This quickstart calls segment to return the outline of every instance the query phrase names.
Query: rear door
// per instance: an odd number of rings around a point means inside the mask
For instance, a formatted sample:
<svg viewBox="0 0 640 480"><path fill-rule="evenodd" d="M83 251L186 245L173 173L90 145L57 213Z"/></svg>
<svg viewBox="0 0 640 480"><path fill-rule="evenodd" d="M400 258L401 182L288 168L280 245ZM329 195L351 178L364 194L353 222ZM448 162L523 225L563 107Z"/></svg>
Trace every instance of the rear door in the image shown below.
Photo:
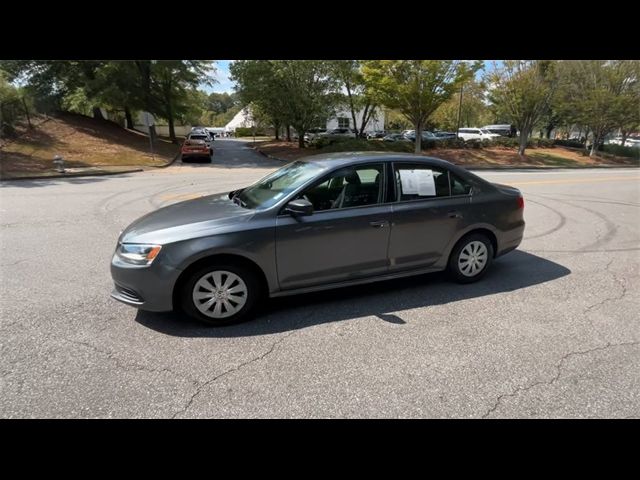
<svg viewBox="0 0 640 480"><path fill-rule="evenodd" d="M465 215L470 203L470 189L453 182L448 170L423 163L393 163L393 174L395 181L395 202L393 203L392 222L389 250L390 272L431 267L440 260L458 230L465 225Z"/></svg>

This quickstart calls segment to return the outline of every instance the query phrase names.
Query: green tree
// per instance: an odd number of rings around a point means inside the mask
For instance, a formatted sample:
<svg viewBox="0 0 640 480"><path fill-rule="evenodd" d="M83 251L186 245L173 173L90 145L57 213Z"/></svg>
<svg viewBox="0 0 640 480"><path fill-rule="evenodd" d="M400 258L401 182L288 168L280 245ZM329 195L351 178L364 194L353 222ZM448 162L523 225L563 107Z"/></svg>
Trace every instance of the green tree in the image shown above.
<svg viewBox="0 0 640 480"><path fill-rule="evenodd" d="M364 62L363 73L367 87L373 98L379 103L389 108L398 110L411 122L416 132L415 153L421 153L421 135L426 122L439 106L450 98L459 87L460 83L465 81L472 77L475 70L480 67L479 62L470 65L464 62L454 61L428 60L378 60Z"/></svg>
<svg viewBox="0 0 640 480"><path fill-rule="evenodd" d="M460 111L460 127L479 127L491 122L491 113L486 102L486 86L484 82L470 81L465 83L462 93L462 105L460 105L460 90L456 91L449 100L446 101L434 112L432 120L439 128L454 132L458 130L458 115Z"/></svg>
<svg viewBox="0 0 640 480"><path fill-rule="evenodd" d="M259 106L262 112L270 117L277 132L281 124L294 126L299 137L299 147L304 148L304 133L324 121L334 112L338 99L339 82L335 77L332 62L313 60L249 60L234 62L230 68L232 79L236 82L238 95L244 104L253 103Z"/></svg>
<svg viewBox="0 0 640 480"><path fill-rule="evenodd" d="M355 60L339 60L333 62L333 74L341 84L346 94L345 102L349 109L351 114L354 128L358 137L363 137L365 128L375 113L376 105L370 93L367 88L362 71L362 62ZM360 125L358 126L357 113L362 110L362 117Z"/></svg>
<svg viewBox="0 0 640 480"><path fill-rule="evenodd" d="M175 132L175 119L187 114L193 107L193 97L200 83L212 83L207 74L212 64L208 61L184 60L161 60L153 63L151 67L151 91L156 103L160 106L156 112L168 121L169 135L172 142L177 143L177 138Z"/></svg>
<svg viewBox="0 0 640 480"><path fill-rule="evenodd" d="M563 61L560 66L563 80L560 89L560 96L563 107L569 117L577 124L586 127L593 137L590 156L594 156L607 135L624 126L633 125L638 119L637 113L640 96L638 61L613 61L589 60L587 61Z"/></svg>
<svg viewBox="0 0 640 480"><path fill-rule="evenodd" d="M550 61L536 61L508 60L503 62L502 67L496 68L486 77L491 87L489 97L497 117L505 118L520 130L519 146L518 155L524 155L528 139L534 127L548 109L556 87L556 62Z"/></svg>

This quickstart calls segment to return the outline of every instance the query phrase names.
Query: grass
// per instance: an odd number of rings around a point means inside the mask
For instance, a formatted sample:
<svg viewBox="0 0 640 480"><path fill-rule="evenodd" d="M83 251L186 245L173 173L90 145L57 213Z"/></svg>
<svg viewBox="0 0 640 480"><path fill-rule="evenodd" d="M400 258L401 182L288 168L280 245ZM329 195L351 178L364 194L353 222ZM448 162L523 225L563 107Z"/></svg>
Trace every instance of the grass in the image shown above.
<svg viewBox="0 0 640 480"><path fill-rule="evenodd" d="M502 167L506 166L521 167L585 167L601 165L633 165L638 166L638 160L627 157L614 157L609 155L591 158L575 150L557 146L553 148L528 148L523 156L518 156L516 148L491 146L482 148L439 148L423 150L422 154L444 159L456 164L468 167ZM303 149L299 149L297 143L279 142L262 142L255 145L258 149L272 156L288 161L316 154L336 152L373 151L413 153L414 144L406 142L383 142L378 140L346 139L318 148L310 147Z"/></svg>
<svg viewBox="0 0 640 480"><path fill-rule="evenodd" d="M111 122L74 114L61 114L39 123L35 129L24 131L20 136L4 143L0 148L0 178L10 178L31 175L49 174L55 169L52 161L55 155L61 155L65 160L66 166L70 168L95 167L138 167L161 166L172 160L178 151L178 146L164 139L158 139L154 146L154 159L150 154L148 137L142 133L125 129Z"/></svg>

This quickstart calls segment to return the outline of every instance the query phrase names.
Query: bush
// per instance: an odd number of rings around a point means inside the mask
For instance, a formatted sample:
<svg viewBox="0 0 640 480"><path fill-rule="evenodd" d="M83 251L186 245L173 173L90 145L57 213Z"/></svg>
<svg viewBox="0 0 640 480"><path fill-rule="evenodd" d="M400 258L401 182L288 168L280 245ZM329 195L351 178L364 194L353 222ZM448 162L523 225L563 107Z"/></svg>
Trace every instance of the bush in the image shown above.
<svg viewBox="0 0 640 480"><path fill-rule="evenodd" d="M554 140L553 141L554 145L562 146L572 148L578 148L583 149L585 148L584 144L576 140L568 140L556 139Z"/></svg>
<svg viewBox="0 0 640 480"><path fill-rule="evenodd" d="M640 148L634 147L629 147L620 145L612 144L607 144L599 147L598 150L607 153L617 156L628 157L638 159L640 159Z"/></svg>
<svg viewBox="0 0 640 480"><path fill-rule="evenodd" d="M436 141L436 146L439 148L454 148L452 149L461 148L465 148L465 141L461 139L455 138L449 138L445 139Z"/></svg>
<svg viewBox="0 0 640 480"><path fill-rule="evenodd" d="M235 131L235 136L238 137L250 137L254 135L254 131L252 128L248 127L238 127ZM265 136L265 131L256 129L255 134L257 136Z"/></svg>
<svg viewBox="0 0 640 480"><path fill-rule="evenodd" d="M385 142L355 138L340 137L334 138L327 138L321 137L312 145L316 148L328 153L331 152L380 151L403 152L412 152L414 148L413 144L409 142Z"/></svg>
<svg viewBox="0 0 640 480"><path fill-rule="evenodd" d="M555 144L554 145L554 140L550 139L542 138L534 138L536 139L531 139L532 141L533 146L539 148L554 148Z"/></svg>
<svg viewBox="0 0 640 480"><path fill-rule="evenodd" d="M519 148L519 139L517 138L504 137L496 137L491 140L491 144L495 146L505 147L512 148Z"/></svg>

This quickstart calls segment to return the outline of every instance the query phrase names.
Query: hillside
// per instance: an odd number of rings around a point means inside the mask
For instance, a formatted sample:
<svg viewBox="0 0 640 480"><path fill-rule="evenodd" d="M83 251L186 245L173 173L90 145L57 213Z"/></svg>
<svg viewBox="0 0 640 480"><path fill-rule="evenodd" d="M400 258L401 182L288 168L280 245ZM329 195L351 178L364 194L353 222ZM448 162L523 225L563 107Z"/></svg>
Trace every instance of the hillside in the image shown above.
<svg viewBox="0 0 640 480"><path fill-rule="evenodd" d="M154 146L155 160L151 157L148 137L142 133L125 129L110 121L96 119L78 114L64 113L48 117L39 116L32 120L35 126L31 131L23 127L18 130L19 135L12 139L4 139L0 145L0 178L6 178L45 174L54 170L52 162L55 155L60 155L65 159L67 167L140 166L161 166L173 159L178 150L177 146L164 139L159 139Z"/></svg>

